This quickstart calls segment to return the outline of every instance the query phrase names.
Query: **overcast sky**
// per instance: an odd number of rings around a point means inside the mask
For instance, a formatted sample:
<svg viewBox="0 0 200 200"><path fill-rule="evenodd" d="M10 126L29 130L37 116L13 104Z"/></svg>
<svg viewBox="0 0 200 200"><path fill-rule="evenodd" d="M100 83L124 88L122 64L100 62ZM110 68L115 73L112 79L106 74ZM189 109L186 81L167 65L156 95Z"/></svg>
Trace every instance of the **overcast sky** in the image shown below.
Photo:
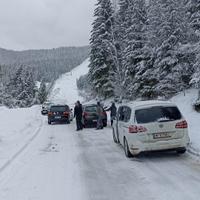
<svg viewBox="0 0 200 200"><path fill-rule="evenodd" d="M0 0L0 47L4 48L17 50L32 49L51 48L63 46L80 46L89 44L89 40L91 28L91 24L93 20L94 5L96 2L96 0Z"/></svg>

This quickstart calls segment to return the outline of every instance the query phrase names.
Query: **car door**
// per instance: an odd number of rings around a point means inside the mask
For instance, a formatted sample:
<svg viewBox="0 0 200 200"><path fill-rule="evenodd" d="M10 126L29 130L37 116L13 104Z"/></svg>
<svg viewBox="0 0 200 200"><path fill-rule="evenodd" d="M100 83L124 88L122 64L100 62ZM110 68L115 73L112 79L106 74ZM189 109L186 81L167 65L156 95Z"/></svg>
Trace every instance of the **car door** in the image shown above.
<svg viewBox="0 0 200 200"><path fill-rule="evenodd" d="M122 136L123 139L125 136L128 141L127 133L128 134L130 133L128 132L130 123L129 123L131 116L131 108L127 106L124 106L123 109L123 120L121 124Z"/></svg>
<svg viewBox="0 0 200 200"><path fill-rule="evenodd" d="M123 110L123 106L121 106L118 108L117 117L117 136L120 143L123 144L123 134L122 136L123 132L122 130L123 122L123 117L124 119Z"/></svg>

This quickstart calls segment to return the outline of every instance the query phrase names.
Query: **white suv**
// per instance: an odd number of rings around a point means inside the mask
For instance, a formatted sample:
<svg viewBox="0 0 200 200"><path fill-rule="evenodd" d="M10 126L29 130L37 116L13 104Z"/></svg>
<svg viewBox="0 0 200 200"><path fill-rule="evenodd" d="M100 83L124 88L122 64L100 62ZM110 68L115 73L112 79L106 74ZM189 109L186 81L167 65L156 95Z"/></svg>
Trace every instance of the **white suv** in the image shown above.
<svg viewBox="0 0 200 200"><path fill-rule="evenodd" d="M117 118L113 124L113 139L115 143L120 143L124 146L125 156L130 157L133 155L137 155L142 152L150 151L165 150L174 150L178 153L185 153L187 147L189 143L188 128L187 122L183 117L176 105L170 102L162 101L140 101L122 105L118 107Z"/></svg>

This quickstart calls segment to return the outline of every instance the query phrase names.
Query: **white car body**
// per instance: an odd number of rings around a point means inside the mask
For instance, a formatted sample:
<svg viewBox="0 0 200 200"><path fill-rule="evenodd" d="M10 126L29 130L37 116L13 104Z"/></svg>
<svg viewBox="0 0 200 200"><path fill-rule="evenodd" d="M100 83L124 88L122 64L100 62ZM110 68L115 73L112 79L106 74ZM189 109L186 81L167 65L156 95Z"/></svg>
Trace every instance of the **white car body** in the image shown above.
<svg viewBox="0 0 200 200"><path fill-rule="evenodd" d="M175 104L170 102L162 101L141 101L128 104L120 105L117 112L117 118L114 122L113 127L113 138L116 143L121 143L124 147L126 156L130 158L130 155L136 155L142 152L150 151L165 150L175 150L180 153L184 153L188 145L190 140L189 140L187 123ZM171 120L167 117L157 119L156 122L153 118L160 115L160 113L167 116L167 115L171 116ZM125 115L125 120L123 117L123 112ZM153 112L151 111L156 111L157 113ZM172 118L172 112L174 116ZM176 113L177 119L175 116ZM153 120L151 123L151 119ZM147 120L146 124L145 120Z"/></svg>

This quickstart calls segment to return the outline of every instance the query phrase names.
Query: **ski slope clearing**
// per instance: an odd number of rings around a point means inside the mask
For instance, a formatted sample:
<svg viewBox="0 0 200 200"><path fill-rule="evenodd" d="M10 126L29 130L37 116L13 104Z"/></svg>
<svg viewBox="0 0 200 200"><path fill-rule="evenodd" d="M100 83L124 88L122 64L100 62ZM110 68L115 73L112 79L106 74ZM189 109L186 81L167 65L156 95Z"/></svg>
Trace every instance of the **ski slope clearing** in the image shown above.
<svg viewBox="0 0 200 200"><path fill-rule="evenodd" d="M189 135L191 140L191 144L190 148L191 152L200 156L200 125L199 127L200 121L200 113L196 112L193 108L192 104L196 101L198 92L196 89L190 89L185 92L185 94L183 93L181 93L172 98L171 101L177 104L182 113L186 119L189 125Z"/></svg>
<svg viewBox="0 0 200 200"><path fill-rule="evenodd" d="M74 105L74 103L78 100L82 101L83 100L79 95L79 93L77 89L76 80L81 76L87 74L87 73L89 69L88 67L89 63L89 59L88 59L82 63L82 64L75 68L71 71L63 75L56 81L54 85L51 93L49 97L49 101L56 103L66 104L70 105Z"/></svg>

